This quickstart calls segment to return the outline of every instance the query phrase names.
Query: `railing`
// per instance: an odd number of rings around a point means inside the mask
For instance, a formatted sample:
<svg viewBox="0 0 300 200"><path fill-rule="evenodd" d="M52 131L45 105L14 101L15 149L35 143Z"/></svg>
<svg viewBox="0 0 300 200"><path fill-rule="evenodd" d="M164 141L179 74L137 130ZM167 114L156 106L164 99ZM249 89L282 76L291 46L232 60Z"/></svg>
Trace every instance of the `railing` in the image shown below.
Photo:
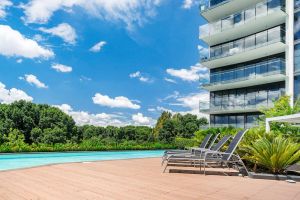
<svg viewBox="0 0 300 200"><path fill-rule="evenodd" d="M241 111L254 110L258 110L262 108L268 108L273 107L274 103L273 102L281 96L285 94L283 90L277 90L275 91L271 91L269 95L267 91L260 91L256 94L250 94L250 93L242 95L238 95L231 97L223 99L222 98L217 100L217 101L212 102L204 101L199 101L199 108L200 112L213 112L234 111Z"/></svg>
<svg viewBox="0 0 300 200"><path fill-rule="evenodd" d="M253 123L246 123L230 124L211 124L210 127L217 128L233 127L236 128L249 128L256 127L259 125L255 122Z"/></svg>
<svg viewBox="0 0 300 200"><path fill-rule="evenodd" d="M256 79L258 78L270 76L280 74L285 74L285 62L283 59L277 58L278 59L267 60L269 61L260 62L256 64L249 65L242 67L236 69L219 72L213 73L211 73L210 78L210 83L206 84L203 85L206 86L213 86L222 84L226 84L236 82Z"/></svg>
<svg viewBox="0 0 300 200"><path fill-rule="evenodd" d="M201 12L205 11L212 8L222 4L224 4L230 1L231 0L203 0L200 2L200 6L199 7Z"/></svg>
<svg viewBox="0 0 300 200"><path fill-rule="evenodd" d="M280 10L284 10L284 6L282 5L281 0L269 0L264 2L256 4L256 5L248 9L231 15L227 17L216 22L210 23L211 24L206 24L200 27L200 38L206 37L215 34L235 27L246 23L251 20L253 20L260 17L268 15L276 11Z"/></svg>
<svg viewBox="0 0 300 200"><path fill-rule="evenodd" d="M284 29L279 26L274 28L273 28L244 38L220 45L214 46L215 47L210 47L210 54L209 58L202 58L202 62L206 62L212 60L234 55L240 53L251 50L255 49L275 43L280 42L285 42L285 33Z"/></svg>

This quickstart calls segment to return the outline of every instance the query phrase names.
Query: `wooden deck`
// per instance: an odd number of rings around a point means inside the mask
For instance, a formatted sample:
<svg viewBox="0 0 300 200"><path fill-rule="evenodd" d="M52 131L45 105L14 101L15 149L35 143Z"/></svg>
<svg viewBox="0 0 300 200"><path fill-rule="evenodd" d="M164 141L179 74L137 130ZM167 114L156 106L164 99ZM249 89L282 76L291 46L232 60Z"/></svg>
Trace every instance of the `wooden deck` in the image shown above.
<svg viewBox="0 0 300 200"><path fill-rule="evenodd" d="M56 199L62 200L91 199L120 199L125 200L130 199L153 199L157 200L164 199L220 199L224 200L229 199L258 199L271 200L282 199L287 200L291 199L300 200L300 183L292 184L282 181L276 181L256 180L247 178L239 177L192 174L162 173L162 169L160 166L160 159L155 158L151 159L142 159L111 161L106 161L90 163L81 163L63 164L19 170L0 172L0 200L37 199L47 199L51 200Z"/></svg>

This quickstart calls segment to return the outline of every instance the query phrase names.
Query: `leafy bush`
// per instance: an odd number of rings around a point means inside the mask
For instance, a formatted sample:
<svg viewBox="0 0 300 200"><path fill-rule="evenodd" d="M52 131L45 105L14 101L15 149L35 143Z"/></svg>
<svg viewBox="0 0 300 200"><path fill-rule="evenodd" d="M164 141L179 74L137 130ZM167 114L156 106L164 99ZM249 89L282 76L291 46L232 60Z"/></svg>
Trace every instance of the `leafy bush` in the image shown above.
<svg viewBox="0 0 300 200"><path fill-rule="evenodd" d="M269 134L259 139L255 140L245 147L246 153L245 158L254 163L267 169L271 172L275 174L282 173L286 167L299 161L300 157L300 144L292 141L290 139L284 138L281 136L275 136L275 134Z"/></svg>
<svg viewBox="0 0 300 200"><path fill-rule="evenodd" d="M175 139L175 143L174 143L176 147L182 149L190 147L194 147L199 145L199 142L195 139L191 139L178 137L176 138Z"/></svg>

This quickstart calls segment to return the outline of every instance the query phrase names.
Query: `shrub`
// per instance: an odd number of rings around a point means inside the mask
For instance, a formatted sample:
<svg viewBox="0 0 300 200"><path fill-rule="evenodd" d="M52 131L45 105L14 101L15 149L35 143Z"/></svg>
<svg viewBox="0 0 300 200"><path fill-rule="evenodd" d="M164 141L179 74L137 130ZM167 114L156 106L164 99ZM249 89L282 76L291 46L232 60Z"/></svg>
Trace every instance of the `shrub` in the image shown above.
<svg viewBox="0 0 300 200"><path fill-rule="evenodd" d="M199 142L195 139L191 139L178 137L176 138L175 139L175 146L178 148L182 149L190 147L194 147L199 145Z"/></svg>
<svg viewBox="0 0 300 200"><path fill-rule="evenodd" d="M247 151L247 155L245 155L245 158L254 163L267 169L274 174L283 173L286 167L299 161L300 157L300 144L292 141L279 135L280 136L275 136L275 134L269 134L255 141L251 142L251 144L246 146L245 150Z"/></svg>

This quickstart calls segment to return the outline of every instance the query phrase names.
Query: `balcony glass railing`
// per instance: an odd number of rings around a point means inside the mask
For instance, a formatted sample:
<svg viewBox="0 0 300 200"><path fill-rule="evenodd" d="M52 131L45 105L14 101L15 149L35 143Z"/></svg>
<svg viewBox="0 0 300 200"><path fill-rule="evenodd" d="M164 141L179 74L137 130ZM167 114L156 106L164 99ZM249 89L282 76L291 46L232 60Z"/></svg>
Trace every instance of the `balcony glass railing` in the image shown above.
<svg viewBox="0 0 300 200"><path fill-rule="evenodd" d="M226 3L230 1L231 0L202 0L200 3L200 11L202 12L211 8L218 6L218 5Z"/></svg>
<svg viewBox="0 0 300 200"><path fill-rule="evenodd" d="M203 38L214 34L219 33L224 31L247 23L248 21L257 19L257 18L268 15L276 11L280 10L284 10L284 6L282 5L281 0L269 0L264 2L256 4L256 5L248 9L238 13L236 13L225 18L221 20L208 24L206 24L200 27L200 38Z"/></svg>
<svg viewBox="0 0 300 200"><path fill-rule="evenodd" d="M209 58L202 58L202 62L213 60L230 56L251 50L255 49L275 43L280 42L285 42L285 33L284 29L279 26L265 31L254 34L244 38L220 45L210 47L210 54Z"/></svg>
<svg viewBox="0 0 300 200"><path fill-rule="evenodd" d="M263 77L280 74L285 74L285 62L283 59L277 58L276 59L272 59L267 61L261 62L255 64L249 65L242 67L236 69L219 72L213 73L211 73L210 78L210 83L203 85L206 86L211 86L225 84L242 81L251 80Z"/></svg>
<svg viewBox="0 0 300 200"><path fill-rule="evenodd" d="M234 95L230 95L225 98L221 98L215 99L216 100L210 102L204 101L200 101L199 104L200 112L212 112L237 111L258 110L262 108L268 108L273 107L274 103L273 102L281 96L284 95L284 89L279 90L259 91L257 92L244 94Z"/></svg>

